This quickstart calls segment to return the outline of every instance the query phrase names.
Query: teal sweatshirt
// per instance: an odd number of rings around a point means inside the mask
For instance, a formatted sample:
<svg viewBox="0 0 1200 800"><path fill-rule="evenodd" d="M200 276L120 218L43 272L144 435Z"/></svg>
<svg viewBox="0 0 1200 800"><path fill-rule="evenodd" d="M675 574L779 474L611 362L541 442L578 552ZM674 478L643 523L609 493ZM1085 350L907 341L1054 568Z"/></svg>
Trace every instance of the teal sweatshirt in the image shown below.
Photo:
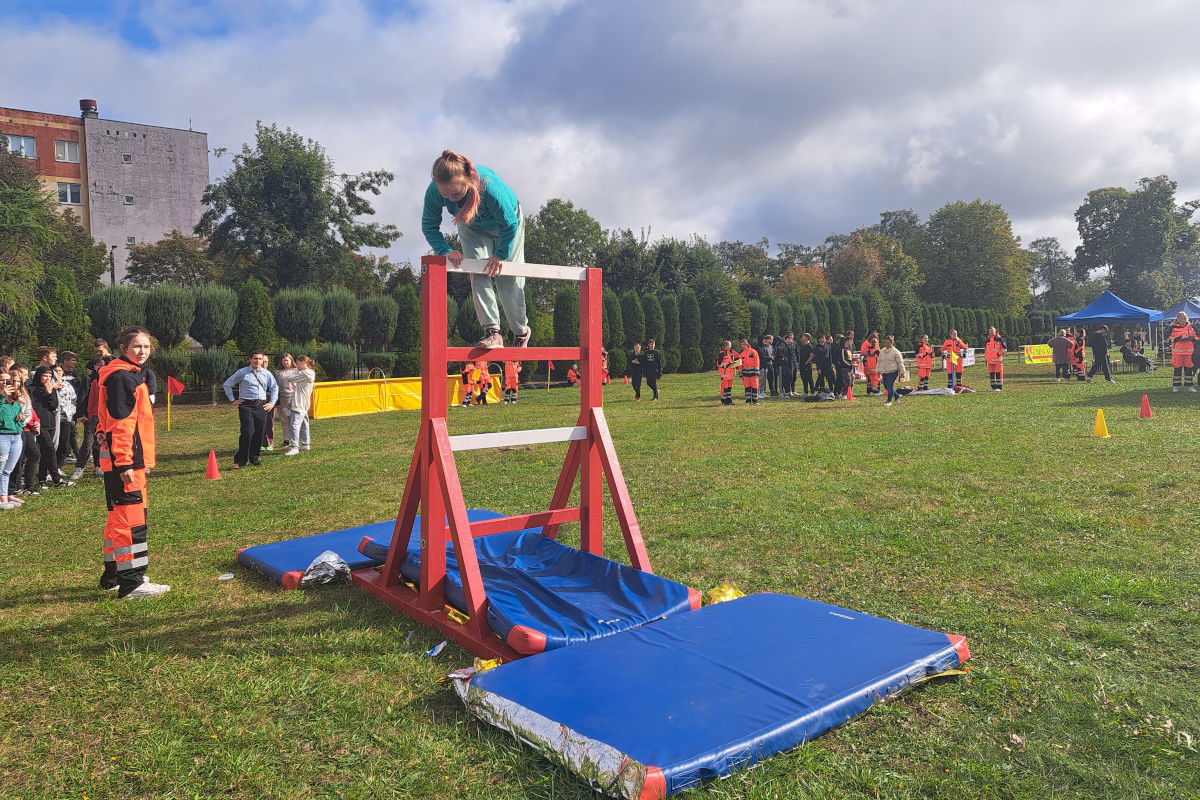
<svg viewBox="0 0 1200 800"><path fill-rule="evenodd" d="M22 409L20 402L14 402L10 403L0 399L0 435L7 435L20 434L23 429L23 422L18 422L16 418L21 413Z"/></svg>
<svg viewBox="0 0 1200 800"><path fill-rule="evenodd" d="M476 169L480 176L483 188L476 216L468 225L473 228L498 235L498 243L494 255L501 260L508 260L512 244L521 222L518 199L513 191L489 168L477 165ZM461 210L459 203L446 199L439 193L435 183L431 181L425 194L422 221L422 230L427 241L437 255L444 255L452 250L440 230L443 209L448 210L453 217Z"/></svg>

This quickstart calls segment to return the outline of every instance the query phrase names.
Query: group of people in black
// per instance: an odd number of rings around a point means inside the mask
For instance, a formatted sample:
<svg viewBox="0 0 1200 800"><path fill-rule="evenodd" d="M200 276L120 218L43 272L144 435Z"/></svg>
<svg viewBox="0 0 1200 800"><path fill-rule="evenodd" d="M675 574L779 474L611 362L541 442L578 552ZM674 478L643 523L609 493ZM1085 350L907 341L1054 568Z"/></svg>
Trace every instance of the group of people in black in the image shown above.
<svg viewBox="0 0 1200 800"><path fill-rule="evenodd" d="M754 348L758 354L761 373L764 379L759 383L758 398L765 398L771 396L789 398L809 397L823 391L838 397L844 397L852 383L855 366L855 332L850 330L843 334L819 334L815 343L809 333L803 333L798 342L794 333L789 331L779 337L769 334L762 334ZM798 380L802 391L797 392Z"/></svg>

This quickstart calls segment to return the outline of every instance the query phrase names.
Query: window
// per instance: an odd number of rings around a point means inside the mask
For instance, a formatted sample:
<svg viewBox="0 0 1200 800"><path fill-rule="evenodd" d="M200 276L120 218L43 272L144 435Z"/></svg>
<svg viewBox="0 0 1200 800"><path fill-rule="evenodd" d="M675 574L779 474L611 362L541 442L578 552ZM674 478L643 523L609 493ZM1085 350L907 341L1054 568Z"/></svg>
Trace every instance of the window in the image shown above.
<svg viewBox="0 0 1200 800"><path fill-rule="evenodd" d="M58 190L58 202L64 204L70 204L77 205L81 204L81 185L77 183L60 182L57 184Z"/></svg>
<svg viewBox="0 0 1200 800"><path fill-rule="evenodd" d="M36 140L32 137L11 135L7 135L9 152L22 156L22 157L32 159L37 157Z"/></svg>
<svg viewBox="0 0 1200 800"><path fill-rule="evenodd" d="M136 237L132 236L130 236L126 238L127 245L132 245L136 244Z"/></svg>
<svg viewBox="0 0 1200 800"><path fill-rule="evenodd" d="M125 164L133 164L133 158L131 154L122 154L122 162Z"/></svg>
<svg viewBox="0 0 1200 800"><path fill-rule="evenodd" d="M55 160L59 162L72 163L79 163L79 145L77 141L55 140Z"/></svg>
<svg viewBox="0 0 1200 800"><path fill-rule="evenodd" d="M124 205L134 205L134 196L128 195L124 195Z"/></svg>

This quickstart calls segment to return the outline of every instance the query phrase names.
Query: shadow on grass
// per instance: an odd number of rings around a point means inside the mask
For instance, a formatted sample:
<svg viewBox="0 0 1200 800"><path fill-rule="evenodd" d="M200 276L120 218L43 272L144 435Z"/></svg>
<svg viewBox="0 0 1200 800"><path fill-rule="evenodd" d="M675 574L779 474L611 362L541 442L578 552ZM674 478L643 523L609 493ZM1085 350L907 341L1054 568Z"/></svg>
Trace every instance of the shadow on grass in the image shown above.
<svg viewBox="0 0 1200 800"><path fill-rule="evenodd" d="M1183 390L1179 393L1172 393L1169 386L1161 386L1148 389L1143 388L1131 390L1090 394L1070 401L1061 402L1060 406L1093 407L1116 404L1128 405L1135 408L1139 407L1143 395L1147 395L1152 407L1181 408L1194 408L1200 406L1200 399L1193 393Z"/></svg>

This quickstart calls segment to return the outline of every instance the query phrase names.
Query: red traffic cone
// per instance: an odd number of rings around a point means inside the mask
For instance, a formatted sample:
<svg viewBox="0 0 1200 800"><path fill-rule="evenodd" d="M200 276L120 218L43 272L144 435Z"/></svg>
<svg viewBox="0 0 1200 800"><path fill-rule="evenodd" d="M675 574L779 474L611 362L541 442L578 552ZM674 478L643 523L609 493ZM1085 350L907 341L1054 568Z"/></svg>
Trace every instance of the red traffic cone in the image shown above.
<svg viewBox="0 0 1200 800"><path fill-rule="evenodd" d="M852 383L847 386L846 401L854 401L853 392L853 385Z"/></svg>
<svg viewBox="0 0 1200 800"><path fill-rule="evenodd" d="M214 480L218 480L222 478L219 472L216 456L214 450L210 450L205 477L207 479Z"/></svg>
<svg viewBox="0 0 1200 800"><path fill-rule="evenodd" d="M628 385L629 381L629 379L628 375L624 375L623 377L623 381L625 385Z"/></svg>
<svg viewBox="0 0 1200 800"><path fill-rule="evenodd" d="M1139 418L1144 419L1152 418L1152 413L1147 395L1143 394L1139 416Z"/></svg>

